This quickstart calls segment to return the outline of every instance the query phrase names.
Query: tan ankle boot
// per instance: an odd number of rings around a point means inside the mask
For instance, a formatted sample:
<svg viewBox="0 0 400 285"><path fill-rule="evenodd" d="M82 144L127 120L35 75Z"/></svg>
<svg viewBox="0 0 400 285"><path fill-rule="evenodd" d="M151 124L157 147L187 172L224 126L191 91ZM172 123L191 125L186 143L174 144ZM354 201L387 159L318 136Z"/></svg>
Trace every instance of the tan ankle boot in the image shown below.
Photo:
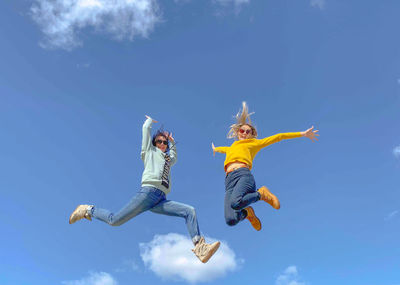
<svg viewBox="0 0 400 285"><path fill-rule="evenodd" d="M260 199L270 204L273 208L278 209L280 208L280 203L277 197L269 191L267 187L263 186L256 191L260 193Z"/></svg>
<svg viewBox="0 0 400 285"><path fill-rule="evenodd" d="M260 231L262 227L259 219L255 214L254 209L250 206L248 207L247 207L244 209L248 212L247 213L246 219L248 219L255 230Z"/></svg>
<svg viewBox="0 0 400 285"><path fill-rule="evenodd" d="M204 237L201 237L199 241L196 244L194 249L192 249L192 250L197 257L198 257L201 262L206 263L213 255L218 249L220 245L220 242L218 241L211 244L209 244L205 243Z"/></svg>
<svg viewBox="0 0 400 285"><path fill-rule="evenodd" d="M83 219L83 218L87 219L91 221L92 220L90 215L89 212L92 208L94 206L90 205L79 205L72 213L70 216L69 220L69 224L72 224L79 220Z"/></svg>

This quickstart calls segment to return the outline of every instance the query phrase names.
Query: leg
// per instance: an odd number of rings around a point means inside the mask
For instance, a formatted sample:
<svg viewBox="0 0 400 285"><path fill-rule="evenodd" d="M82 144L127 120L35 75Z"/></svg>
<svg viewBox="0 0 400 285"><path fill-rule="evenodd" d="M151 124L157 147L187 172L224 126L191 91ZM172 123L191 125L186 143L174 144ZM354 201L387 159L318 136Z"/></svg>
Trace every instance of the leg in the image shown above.
<svg viewBox="0 0 400 285"><path fill-rule="evenodd" d="M171 216L184 217L188 231L194 244L196 244L200 239L200 232L196 215L195 209L191 206L181 203L173 201L168 200L164 200L149 210L155 213L160 214Z"/></svg>
<svg viewBox="0 0 400 285"><path fill-rule="evenodd" d="M231 199L233 188L231 188L226 190L225 194L224 203L224 212L226 224L230 226L234 226L242 220L246 218L247 214L248 213L244 210L235 210L231 207L231 203L232 197Z"/></svg>
<svg viewBox="0 0 400 285"><path fill-rule="evenodd" d="M164 200L152 208L151 211L155 213L171 216L176 216L185 218L186 224L193 243L196 247L192 250L202 263L206 263L214 254L218 249L220 245L219 241L209 244L205 243L204 237L201 237L196 215L195 209L191 206L181 203L173 201L168 200Z"/></svg>
<svg viewBox="0 0 400 285"><path fill-rule="evenodd" d="M95 207L93 207L90 213L91 216L97 219L107 223L113 226L119 226L143 212L149 210L161 200L166 198L165 197L161 190L149 187L143 187L137 194L137 195L132 198L130 202L123 207L120 211L115 214L108 210Z"/></svg>
<svg viewBox="0 0 400 285"><path fill-rule="evenodd" d="M256 192L256 188L254 178L251 173L247 168L241 168L230 173L226 176L225 183L226 192L225 193L225 205L224 207L226 224L233 226L247 217L247 212L243 209L252 203L253 203L259 200L260 195Z"/></svg>
<svg viewBox="0 0 400 285"><path fill-rule="evenodd" d="M231 199L231 205L232 209L236 210L240 210L245 208L256 201L260 200L260 194L256 190L256 186L254 178L252 174L248 171L239 176L236 184L233 188Z"/></svg>

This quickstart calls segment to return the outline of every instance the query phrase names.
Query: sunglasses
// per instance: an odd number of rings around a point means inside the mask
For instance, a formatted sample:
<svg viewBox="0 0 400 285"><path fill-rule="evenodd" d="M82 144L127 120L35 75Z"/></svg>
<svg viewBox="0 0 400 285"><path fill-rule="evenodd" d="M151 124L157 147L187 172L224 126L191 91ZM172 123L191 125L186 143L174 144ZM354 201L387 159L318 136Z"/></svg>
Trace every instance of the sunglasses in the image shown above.
<svg viewBox="0 0 400 285"><path fill-rule="evenodd" d="M239 129L239 131L242 135L244 133L248 134L253 131L250 129L245 130L243 129Z"/></svg>
<svg viewBox="0 0 400 285"><path fill-rule="evenodd" d="M168 145L168 141L164 140L156 140L156 142L155 140L156 144L161 144Z"/></svg>

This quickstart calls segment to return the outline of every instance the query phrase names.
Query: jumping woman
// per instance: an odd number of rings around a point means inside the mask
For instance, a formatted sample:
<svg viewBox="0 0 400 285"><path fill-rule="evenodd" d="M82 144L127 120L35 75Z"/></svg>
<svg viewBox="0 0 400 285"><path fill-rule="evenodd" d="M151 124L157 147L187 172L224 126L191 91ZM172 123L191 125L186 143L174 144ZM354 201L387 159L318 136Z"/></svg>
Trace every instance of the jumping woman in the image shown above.
<svg viewBox="0 0 400 285"><path fill-rule="evenodd" d="M255 181L251 172L253 159L261 149L284 139L290 139L300 137L307 137L313 141L318 139L316 138L318 130L313 130L314 126L303 132L281 133L262 139L257 139L257 131L251 122L246 102L242 102L243 109L236 116L237 122L231 126L228 134L228 138L234 138L236 141L229 147L215 147L212 142L213 155L215 152L226 153L226 158L224 164L224 168L226 173L225 184L225 191L224 207L225 221L229 226L233 226L247 218L256 231L261 230L261 223L250 204L262 200L270 204L274 209L280 209L280 203L277 197L270 192L267 187L263 186L257 190Z"/></svg>
<svg viewBox="0 0 400 285"><path fill-rule="evenodd" d="M151 137L151 133L152 123L158 122L146 115L147 119L143 126L143 132L141 154L141 158L144 163L144 170L142 175L141 188L139 192L135 195L127 205L114 214L108 210L92 205L80 205L74 210L69 219L70 224L84 218L90 220L95 218L112 226L119 226L138 215L148 210L158 214L181 217L185 219L188 231L190 235L195 248L192 250L202 263L206 263L217 250L220 246L220 242L215 242L211 244L205 243L204 237L201 236L196 216L195 209L191 206L166 199L166 195L170 192L170 167L176 163L177 159L177 154L174 139L170 133L159 130Z"/></svg>

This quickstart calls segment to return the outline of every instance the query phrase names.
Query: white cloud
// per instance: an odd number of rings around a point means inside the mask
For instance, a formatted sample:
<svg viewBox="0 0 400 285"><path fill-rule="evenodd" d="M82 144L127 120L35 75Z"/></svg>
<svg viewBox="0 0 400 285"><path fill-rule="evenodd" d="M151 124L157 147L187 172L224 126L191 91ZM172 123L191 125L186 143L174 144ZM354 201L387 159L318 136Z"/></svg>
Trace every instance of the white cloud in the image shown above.
<svg viewBox="0 0 400 285"><path fill-rule="evenodd" d="M284 272L278 276L278 277L275 284L278 285L306 285L306 283L302 282L299 281L299 278L297 268L296 266L288 266L290 267L286 268Z"/></svg>
<svg viewBox="0 0 400 285"><path fill-rule="evenodd" d="M399 213L399 212L400 211L396 210L392 212L383 219L386 221L387 221L391 219Z"/></svg>
<svg viewBox="0 0 400 285"><path fill-rule="evenodd" d="M310 0L310 3L312 7L314 7L318 8L322 10L324 9L326 4L326 0Z"/></svg>
<svg viewBox="0 0 400 285"><path fill-rule="evenodd" d="M250 3L250 0L212 0L212 1L216 8L215 15L219 17L223 17L230 13L231 11L235 13L235 14L239 14L241 11L242 7L246 4Z"/></svg>
<svg viewBox="0 0 400 285"><path fill-rule="evenodd" d="M393 149L393 153L396 158L400 158L400 145L398 146Z"/></svg>
<svg viewBox="0 0 400 285"><path fill-rule="evenodd" d="M126 259L128 260L124 260L121 265L117 268L116 267L115 272L125 272L134 271L139 272L140 270L139 266L138 266L134 260L132 260Z"/></svg>
<svg viewBox="0 0 400 285"><path fill-rule="evenodd" d="M149 33L153 30L156 23L160 21L160 14L156 0L33 0L35 1L31 8L31 14L36 23L40 26L45 36L44 42L41 42L41 46L47 48L59 48L70 50L82 44L78 36L81 31L88 28L93 28L94 31L109 34L114 38L118 40L132 40L138 36L147 37Z"/></svg>
<svg viewBox="0 0 400 285"><path fill-rule="evenodd" d="M146 267L147 267L163 279L178 280L184 280L191 283L204 282L216 279L223 276L229 271L233 271L237 269L242 261L235 258L235 254L225 242L221 242L220 248L206 264L201 263L191 250L194 246L191 240L185 236L179 234L172 233L165 235L158 235L154 236L153 240L148 243L140 243L141 256ZM215 240L206 237L206 242L214 242Z"/></svg>
<svg viewBox="0 0 400 285"><path fill-rule="evenodd" d="M240 6L244 4L246 4L250 2L250 0L214 0L214 2L225 6L226 5L230 5L232 4L236 6Z"/></svg>
<svg viewBox="0 0 400 285"><path fill-rule="evenodd" d="M69 285L116 285L118 284L116 280L109 274L105 272L91 272L88 277L86 277L80 280L64 281L63 280L62 284Z"/></svg>

